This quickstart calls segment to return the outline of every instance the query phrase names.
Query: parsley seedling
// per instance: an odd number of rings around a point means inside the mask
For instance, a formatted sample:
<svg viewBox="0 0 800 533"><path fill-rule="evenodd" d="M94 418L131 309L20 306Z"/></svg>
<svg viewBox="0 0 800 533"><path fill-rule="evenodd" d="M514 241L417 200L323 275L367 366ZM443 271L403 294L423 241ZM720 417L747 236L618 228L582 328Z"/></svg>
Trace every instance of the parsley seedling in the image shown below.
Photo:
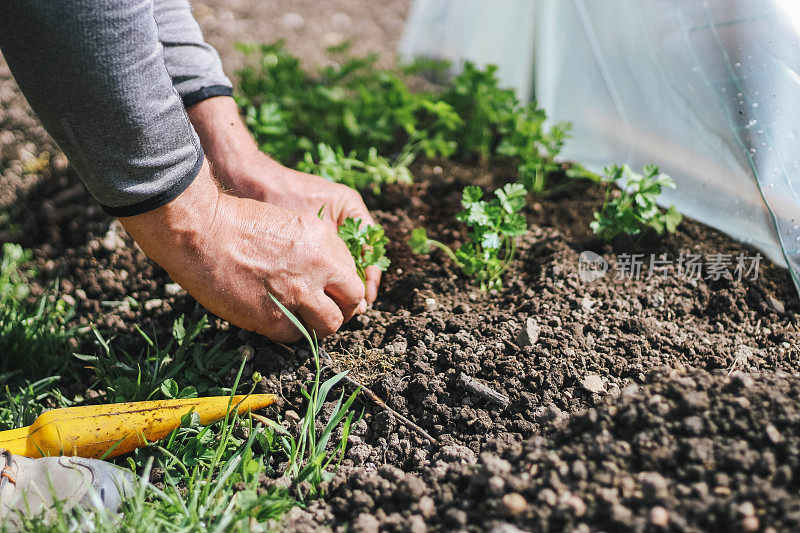
<svg viewBox="0 0 800 533"><path fill-rule="evenodd" d="M421 70L445 68L443 64L424 60L404 69L381 69L375 66L376 56L347 58L347 46L331 50L336 65L309 72L279 42L269 45L240 47L243 51L258 54L258 60L241 71L237 99L250 129L262 150L283 163L359 189L369 187L377 191L385 183L412 181L408 166L422 153L429 158L441 157L459 160L489 162L496 158L509 158L518 167L519 181L532 191L542 191L546 175L558 168L554 161L567 135L568 124L558 124L549 129L545 128L545 113L534 104L521 105L512 89L500 87L495 66L478 67L468 62L457 76L443 82L442 91L412 91L407 77Z"/></svg>
<svg viewBox="0 0 800 533"><path fill-rule="evenodd" d="M456 217L469 226L468 240L455 252L441 242L428 238L425 228L418 228L413 231L408 243L415 253L429 254L433 246L439 248L468 276L474 278L483 291L502 286L501 276L512 260L516 251L515 238L525 233L527 224L524 216L521 212L526 200L526 190L521 184L513 183L495 191L495 198L483 201L483 193L478 186L466 186L462 194L462 205L464 209Z"/></svg>
<svg viewBox="0 0 800 533"><path fill-rule="evenodd" d="M321 142L316 149L319 156L318 162L314 161L312 153L306 152L303 160L298 163L297 170L318 175L334 182L341 183L356 189L361 189L367 186L371 186L377 195L380 191L380 186L384 184L397 183L409 183L413 181L409 170L404 162L400 161L393 164L383 157L379 156L376 149L372 148L368 150L366 159L360 161L354 152L346 156L341 146L335 150Z"/></svg>
<svg viewBox="0 0 800 533"><path fill-rule="evenodd" d="M366 281L365 271L368 266L377 266L382 272L388 268L390 261L385 255L385 247L388 242L382 227L378 225L362 225L361 219L355 219L348 217L339 228L338 233L348 248L354 259L358 273L362 281Z"/></svg>
<svg viewBox="0 0 800 533"><path fill-rule="evenodd" d="M659 234L666 232L673 233L683 218L673 205L663 212L656 202L664 187L674 188L675 184L669 176L659 172L659 168L653 164L645 166L642 174L638 174L626 165L622 166L612 165L604 169L605 181L608 185L604 202L600 211L594 213L594 220L589 226L601 239L610 240L621 234L637 235L649 227ZM627 181L617 197L610 198L610 186L623 178Z"/></svg>

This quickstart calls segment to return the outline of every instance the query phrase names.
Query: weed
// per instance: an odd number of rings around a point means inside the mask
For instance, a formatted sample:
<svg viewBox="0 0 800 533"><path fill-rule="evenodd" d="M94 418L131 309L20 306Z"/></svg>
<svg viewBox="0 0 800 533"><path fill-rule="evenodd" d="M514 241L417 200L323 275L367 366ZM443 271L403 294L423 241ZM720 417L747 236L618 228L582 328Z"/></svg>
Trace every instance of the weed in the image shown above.
<svg viewBox="0 0 800 533"><path fill-rule="evenodd" d="M600 210L594 213L594 219L590 226L594 233L604 240L610 240L621 234L638 235L648 228L659 234L666 232L673 233L683 218L673 205L663 212L656 202L664 187L674 188L675 184L669 176L659 172L659 168L653 164L645 166L642 174L638 174L626 165L622 166L612 165L604 168L605 180L607 187L604 202ZM626 183L621 187L618 196L611 197L610 186L618 181L625 177Z"/></svg>
<svg viewBox="0 0 800 533"><path fill-rule="evenodd" d="M120 531L250 531L280 517L298 503L288 487L280 484L264 488L262 479L279 475L269 466L275 453L288 457L287 467L283 474L295 487L308 486L306 497L319 494L321 482L332 477L330 469L342 461L354 416L350 410L358 391L346 398L341 394L321 433L317 434L317 420L332 389L346 374L339 374L325 381L321 379L322 369L319 363L319 349L313 332L309 333L291 313L278 303L309 342L316 367L314 378L303 392L308 402L306 413L298 424L296 435L270 419L254 414L244 418L235 413L211 425L202 426L196 413L188 413L183 417L181 426L160 442L118 459L142 475L134 494L123 503L121 516L111 516L103 511L75 509L67 512L57 504L53 516L29 519L24 522L25 531L69 531L89 529L103 532ZM52 378L34 384L0 404L0 414L4 422L17 427L29 423L38 414L37 410L14 411L13 406L34 405L53 391L47 391L58 379ZM173 327L173 337L162 350L151 346L157 359L166 357L167 345L174 358L185 362L184 373L190 365L188 355L204 345L196 341L205 324L204 319L185 326L182 319ZM187 389L178 389L171 377L163 380L163 367L154 368L145 364L158 378L146 378L147 372L143 372L138 396L148 396L159 392L167 396L183 395ZM231 396L239 389L245 365L244 359L236 359L239 363L235 379L229 389ZM110 368L122 363L110 348L103 346ZM341 436L332 453L327 451L334 431L341 426ZM156 467L159 475L158 483L147 482ZM254 373L250 393L261 378ZM101 370L99 386L107 380ZM63 397L58 402L69 405ZM107 342L100 337L100 345Z"/></svg>
<svg viewBox="0 0 800 533"><path fill-rule="evenodd" d="M102 511L75 509L67 511L58 503L50 516L27 519L23 525L26 531L144 531L254 530L299 503L286 486L262 487L264 476L274 477L279 474L270 467L274 454L290 458L285 474L296 484L309 482L308 495L318 494L320 481L330 477L329 469L342 459L353 419L350 409L356 396L340 397L321 434L316 432L317 422L327 397L343 375L322 381L317 344L310 340L317 372L304 393L310 403L296 435L258 415L243 417L235 415L204 427L195 413L184 416L181 427L161 441L115 460L143 475L135 494L123 503L122 516L111 516ZM176 319L166 343L139 330L144 352L136 356L114 348L113 339L92 330L99 355L71 354L64 343L74 332L64 327L70 315L63 303L47 294L30 306L30 280L36 273L24 267L32 255L18 246L5 243L0 268L0 345L5 373L0 373L0 429L10 429L31 424L45 409L83 404L84 396L64 396L77 379L80 384L87 376L76 374L68 362L77 361L91 368L96 381L89 387L100 393L104 401L132 401L158 397L177 398L233 393L239 390L245 363L240 353L225 348L225 338L210 343L201 339L208 322L206 317ZM55 374L26 384L19 381L45 371ZM328 447L334 431L341 426L341 438L329 453ZM147 482L151 472L160 477L157 484ZM254 373L250 391L262 378ZM63 375L65 370L76 375Z"/></svg>
<svg viewBox="0 0 800 533"><path fill-rule="evenodd" d="M277 433L277 442L289 459L284 475L290 478L295 486L308 481L311 496L319 494L321 482L332 479L333 473L328 470L338 455L338 459L334 466L338 466L344 456L355 412L349 410L361 389L355 390L345 401L343 392L339 397L321 434L317 437L316 424L330 390L347 375L347 371L338 373L320 384L322 371L320 364L318 343L314 332L309 333L296 317L271 295L274 302L293 323L303 335L309 344L315 366L314 378L302 392L307 401L306 413L298 423L299 433L295 436L280 425L266 419L262 420ZM334 429L341 423L341 437L333 454L328 455L327 448Z"/></svg>
<svg viewBox="0 0 800 533"><path fill-rule="evenodd" d="M140 401L151 399L158 395L168 398L180 398L224 394L231 390L221 385L239 359L239 355L234 350L226 350L224 337L211 346L198 341L198 337L208 323L207 315L203 315L196 321L187 323L184 317L178 318L173 325L171 336L161 347L156 336L152 338L137 328L146 345L144 353L133 355L117 350L96 330L92 330L102 355L75 354L75 357L90 365L98 380L98 385L110 395L110 399L115 402ZM176 379L193 385L180 387Z"/></svg>
<svg viewBox="0 0 800 533"><path fill-rule="evenodd" d="M385 255L385 246L389 242L382 227L378 225L362 225L361 219L355 219L348 217L339 228L338 233L347 246L355 261L357 271L362 281L366 281L365 269L370 266L377 266L381 271L385 271L391 263Z"/></svg>
<svg viewBox="0 0 800 533"><path fill-rule="evenodd" d="M428 254L433 246L441 249L466 275L475 279L483 290L502 287L501 275L509 265L516 252L515 239L527 231L527 223L521 211L525 204L526 196L525 188L520 184L508 184L494 192L495 198L487 201L483 199L483 193L479 187L466 186L462 194L462 205L465 209L456 216L469 227L468 240L455 252L441 242L428 238L424 228L417 228L412 233L408 243L415 253Z"/></svg>
<svg viewBox="0 0 800 533"><path fill-rule="evenodd" d="M0 352L2 356L0 371L23 375L29 378L43 377L43 372L56 373L65 370L70 350L68 342L75 330L65 327L74 310L62 300L57 298L57 294L47 293L32 303L27 300L30 293L29 279L35 276L34 270L22 271L23 265L30 260L31 254L17 244L5 243L0 268Z"/></svg>

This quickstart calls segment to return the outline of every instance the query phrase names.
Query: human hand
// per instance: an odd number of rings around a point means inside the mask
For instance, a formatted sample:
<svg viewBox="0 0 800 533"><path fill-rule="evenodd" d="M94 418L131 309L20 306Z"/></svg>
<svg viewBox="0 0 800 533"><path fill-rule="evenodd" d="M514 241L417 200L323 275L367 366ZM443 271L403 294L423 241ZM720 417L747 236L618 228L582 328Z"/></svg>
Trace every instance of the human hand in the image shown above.
<svg viewBox="0 0 800 533"><path fill-rule="evenodd" d="M122 224L147 255L157 262L200 303L210 311L240 327L259 333L279 342L290 342L300 339L299 332L268 297L271 293L320 337L333 333L360 308L365 309L365 287L358 275L351 255L330 224L326 224L313 214L294 212L274 205L224 194L216 187L206 162L197 178L182 194L165 206L141 215L119 218Z"/></svg>
<svg viewBox="0 0 800 533"><path fill-rule="evenodd" d="M363 224L375 224L359 193L349 187L331 182L323 178L290 169L281 165L259 151L239 116L235 102L231 98L220 97L208 99L188 109L189 116L213 165L214 174L232 194L244 198L250 198L285 208L296 212L316 215L320 213L322 219L335 233L347 217L362 219ZM365 270L366 302L371 305L376 299L382 271L377 267L371 266Z"/></svg>

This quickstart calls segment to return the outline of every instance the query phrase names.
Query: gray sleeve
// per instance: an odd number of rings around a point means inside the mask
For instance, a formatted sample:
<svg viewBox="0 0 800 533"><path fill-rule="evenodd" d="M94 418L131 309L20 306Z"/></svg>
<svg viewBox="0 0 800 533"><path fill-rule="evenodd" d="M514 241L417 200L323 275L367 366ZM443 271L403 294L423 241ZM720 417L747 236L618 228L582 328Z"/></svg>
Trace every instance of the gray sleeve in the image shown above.
<svg viewBox="0 0 800 533"><path fill-rule="evenodd" d="M163 46L166 65L174 86L182 98L184 106L188 107L212 96L231 96L233 92L230 80L225 76L220 59L215 49L205 42L200 28L193 16L189 0L154 0L154 14L158 29L158 36Z"/></svg>
<svg viewBox="0 0 800 533"><path fill-rule="evenodd" d="M178 196L195 178L203 162L203 150L167 71L153 11L153 0L1 0L0 5L0 48L20 88L45 127L65 153L93 196L114 216L130 216L158 208Z"/></svg>

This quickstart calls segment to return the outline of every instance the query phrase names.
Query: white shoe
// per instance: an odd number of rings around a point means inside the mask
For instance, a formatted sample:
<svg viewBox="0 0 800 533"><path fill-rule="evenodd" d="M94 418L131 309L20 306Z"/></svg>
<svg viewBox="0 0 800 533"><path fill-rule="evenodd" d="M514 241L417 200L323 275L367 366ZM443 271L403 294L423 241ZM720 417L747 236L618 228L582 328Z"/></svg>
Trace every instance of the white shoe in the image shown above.
<svg viewBox="0 0 800 533"><path fill-rule="evenodd" d="M114 514L125 497L132 494L133 478L130 473L110 463L98 460L74 457L50 457L33 459L0 451L0 529L15 531L21 527L22 517L29 518L40 516L46 519L55 515L55 502L59 502L63 512L78 506L86 508L104 509Z"/></svg>

